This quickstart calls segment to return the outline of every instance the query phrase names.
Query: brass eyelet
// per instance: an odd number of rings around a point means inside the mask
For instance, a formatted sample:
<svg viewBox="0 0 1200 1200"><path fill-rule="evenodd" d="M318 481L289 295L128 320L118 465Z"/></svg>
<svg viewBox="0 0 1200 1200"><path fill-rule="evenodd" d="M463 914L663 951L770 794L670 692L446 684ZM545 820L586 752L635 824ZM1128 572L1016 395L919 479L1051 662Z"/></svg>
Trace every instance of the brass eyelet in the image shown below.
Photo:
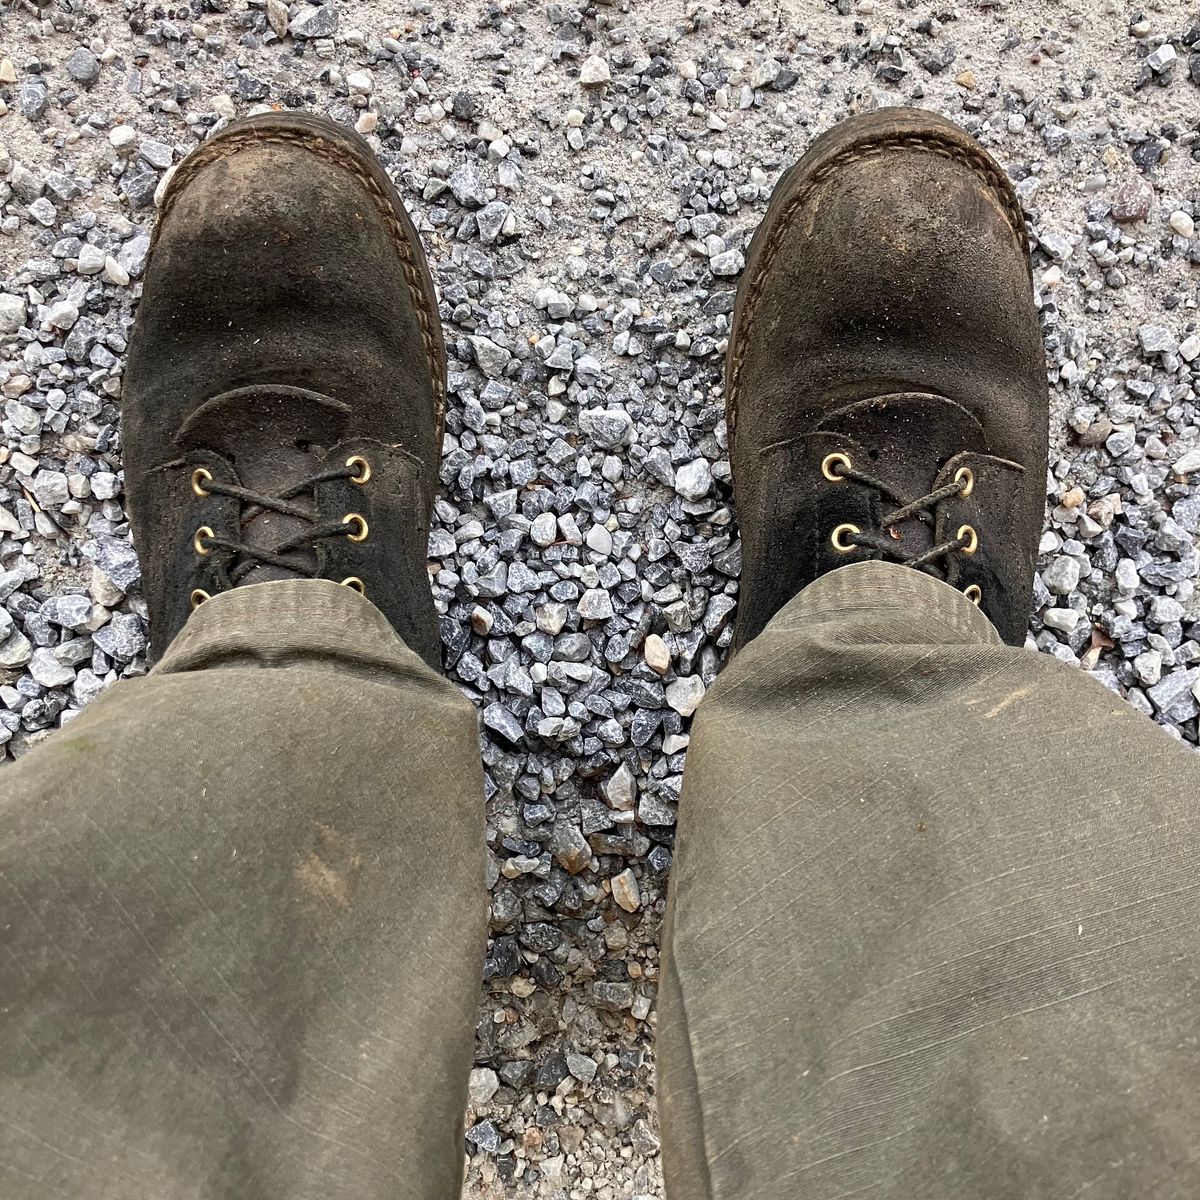
<svg viewBox="0 0 1200 1200"><path fill-rule="evenodd" d="M982 589L977 585L973 584L964 589L964 596L977 606L980 606L982 601Z"/></svg>
<svg viewBox="0 0 1200 1200"><path fill-rule="evenodd" d="M956 540L967 539L967 544L961 548L963 554L972 555L977 551L979 544L979 538L977 533L972 526L964 524L958 530L956 534Z"/></svg>
<svg viewBox="0 0 1200 1200"><path fill-rule="evenodd" d="M210 594L205 590L197 588L192 591L190 596L191 606L194 611L197 608L203 603L211 598Z"/></svg>
<svg viewBox="0 0 1200 1200"><path fill-rule="evenodd" d="M955 473L954 478L954 482L961 484L960 495L965 498L970 495L974 488L975 478L973 472L970 468L964 466L959 468Z"/></svg>
<svg viewBox="0 0 1200 1200"><path fill-rule="evenodd" d="M354 455L347 459L345 465L356 470L356 474L349 477L351 482L360 486L365 484L371 477L372 472L370 465L364 457L358 455Z"/></svg>
<svg viewBox="0 0 1200 1200"><path fill-rule="evenodd" d="M340 581L340 585L351 589L362 595L366 596L366 590L364 582L359 577L351 576Z"/></svg>
<svg viewBox="0 0 1200 1200"><path fill-rule="evenodd" d="M834 452L826 455L821 464L822 475L830 482L844 482L846 477L844 474L838 474L833 471L834 466L840 466L847 470L852 469L851 461L847 455L841 452Z"/></svg>
<svg viewBox="0 0 1200 1200"><path fill-rule="evenodd" d="M206 498L213 494L209 491L204 489L201 485L201 480L212 481L213 477L210 471L202 467L198 467L192 472L191 479L191 487L195 495Z"/></svg>
<svg viewBox="0 0 1200 1200"><path fill-rule="evenodd" d="M835 550L840 553L848 553L857 548L855 544L846 542L842 539L845 534L857 535L861 533L859 527L848 523L837 526L833 531L830 540Z"/></svg>
<svg viewBox="0 0 1200 1200"><path fill-rule="evenodd" d="M205 539L212 540L215 536L213 529L207 526L202 526L196 530L193 539L193 547L196 554L202 557L209 555L212 551L212 546L204 546Z"/></svg>
<svg viewBox="0 0 1200 1200"><path fill-rule="evenodd" d="M353 524L356 528L356 532L347 533L348 540L357 543L365 542L369 533L369 527L365 518L356 513L349 513L343 519L343 524Z"/></svg>

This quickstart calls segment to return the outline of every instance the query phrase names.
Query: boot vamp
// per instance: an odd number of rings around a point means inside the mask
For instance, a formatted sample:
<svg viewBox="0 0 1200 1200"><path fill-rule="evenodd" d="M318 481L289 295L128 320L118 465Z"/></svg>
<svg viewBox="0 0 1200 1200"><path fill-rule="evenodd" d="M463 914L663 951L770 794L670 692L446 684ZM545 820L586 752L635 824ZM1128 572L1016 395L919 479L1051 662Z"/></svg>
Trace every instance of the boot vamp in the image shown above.
<svg viewBox="0 0 1200 1200"><path fill-rule="evenodd" d="M777 221L778 241L768 249L755 307L754 345L740 372L739 428L755 445L777 440L818 421L830 408L873 395L917 391L937 393L954 401L978 417L990 452L1021 462L1036 455L1045 441L1045 382L1041 342L1030 298L1028 259L1004 197L984 182L970 163L926 149L888 149L888 153L842 164L828 178L807 182L786 202L797 205L793 219Z"/></svg>
<svg viewBox="0 0 1200 1200"><path fill-rule="evenodd" d="M253 384L292 384L337 399L353 408L355 432L404 447L426 462L436 456L431 376L441 371L410 284L401 231L390 201L365 165L334 142L249 130L252 140L193 169L185 162L172 185L150 257L130 359L124 442L134 471L149 469L165 456L192 409L216 395Z"/></svg>

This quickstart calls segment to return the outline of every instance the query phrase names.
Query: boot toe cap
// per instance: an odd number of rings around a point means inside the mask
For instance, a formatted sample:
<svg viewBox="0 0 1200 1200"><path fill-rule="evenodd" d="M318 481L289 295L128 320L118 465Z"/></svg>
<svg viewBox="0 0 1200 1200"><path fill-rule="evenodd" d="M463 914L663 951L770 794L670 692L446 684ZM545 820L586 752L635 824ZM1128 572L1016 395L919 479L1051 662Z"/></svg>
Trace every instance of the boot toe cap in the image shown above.
<svg viewBox="0 0 1200 1200"><path fill-rule="evenodd" d="M1024 221L1011 184L996 163L960 129L928 114L888 114L832 131L838 140L817 144L780 183L753 246L743 281L731 350L730 375L736 425L742 396L769 397L782 391L809 396L814 417L830 400L846 401L881 391L926 391L942 394L979 413L989 427L1012 422L1044 385L1041 341L1033 306ZM1027 395L1001 423L989 418L998 381ZM756 399L745 403L759 414L782 408ZM797 414L794 398L787 406L793 421Z"/></svg>

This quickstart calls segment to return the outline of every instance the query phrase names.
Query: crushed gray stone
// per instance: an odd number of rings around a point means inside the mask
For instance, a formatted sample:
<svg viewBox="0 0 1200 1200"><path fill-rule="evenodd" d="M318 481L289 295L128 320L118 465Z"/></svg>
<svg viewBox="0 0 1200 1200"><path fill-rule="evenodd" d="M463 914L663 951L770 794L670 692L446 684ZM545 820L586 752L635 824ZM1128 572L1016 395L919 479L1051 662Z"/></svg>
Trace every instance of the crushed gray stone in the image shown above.
<svg viewBox="0 0 1200 1200"><path fill-rule="evenodd" d="M184 10L130 0L122 6L10 5L0 59L0 754L18 759L110 686L147 670L146 608L124 505L119 409L126 348L164 180L184 155L232 118L272 107L324 111L368 137L422 233L439 290L450 365L442 486L428 549L447 672L482 712L491 926L465 1145L469 1200L662 1197L651 1043L660 967L658 944L692 714L729 652L741 569L720 384L735 295L750 239L781 173L816 135L850 112L909 102L947 113L995 153L1013 178L1031 233L1033 276L1053 396L1047 511L1028 645L1092 676L1193 748L1200 709L1200 238L1199 33L1190 10L1166 5L1131 15L1118 6L888 5L862 0L808 6L780 24L777 5L516 4L474 0L453 8L409 0L395 12L367 4L216 0Z"/></svg>

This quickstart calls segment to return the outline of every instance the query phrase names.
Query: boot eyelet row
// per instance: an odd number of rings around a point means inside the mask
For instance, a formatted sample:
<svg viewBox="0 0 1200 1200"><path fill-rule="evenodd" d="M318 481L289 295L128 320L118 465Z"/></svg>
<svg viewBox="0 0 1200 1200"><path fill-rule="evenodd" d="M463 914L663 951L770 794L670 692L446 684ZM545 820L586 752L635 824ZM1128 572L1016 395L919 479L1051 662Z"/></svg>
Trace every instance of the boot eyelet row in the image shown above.
<svg viewBox="0 0 1200 1200"><path fill-rule="evenodd" d="M369 535L368 521L360 513L347 513L342 523L352 527L345 535L351 542L360 543L366 541ZM211 542L216 538L212 527L205 525L196 529L192 541L193 549L198 556L205 557L213 552ZM362 486L371 478L372 470L367 460L355 454L346 460L346 466L355 470L355 474L349 477L354 484ZM198 467L191 473L191 489L197 497L206 498L213 494L202 485L213 480L212 473L203 467ZM199 587L190 593L190 603L193 611L212 597L210 593ZM365 596L366 588L362 579L356 576L350 576L340 581L340 586L345 586Z"/></svg>
<svg viewBox="0 0 1200 1200"><path fill-rule="evenodd" d="M821 472L824 478L831 482L839 483L847 480L845 472L853 469L850 458L844 452L834 452L825 456L821 464ZM971 468L964 466L957 469L954 476L954 482L960 485L960 495L965 498L973 492L975 477ZM346 464L352 465L352 460ZM834 470L841 467L841 471Z"/></svg>

